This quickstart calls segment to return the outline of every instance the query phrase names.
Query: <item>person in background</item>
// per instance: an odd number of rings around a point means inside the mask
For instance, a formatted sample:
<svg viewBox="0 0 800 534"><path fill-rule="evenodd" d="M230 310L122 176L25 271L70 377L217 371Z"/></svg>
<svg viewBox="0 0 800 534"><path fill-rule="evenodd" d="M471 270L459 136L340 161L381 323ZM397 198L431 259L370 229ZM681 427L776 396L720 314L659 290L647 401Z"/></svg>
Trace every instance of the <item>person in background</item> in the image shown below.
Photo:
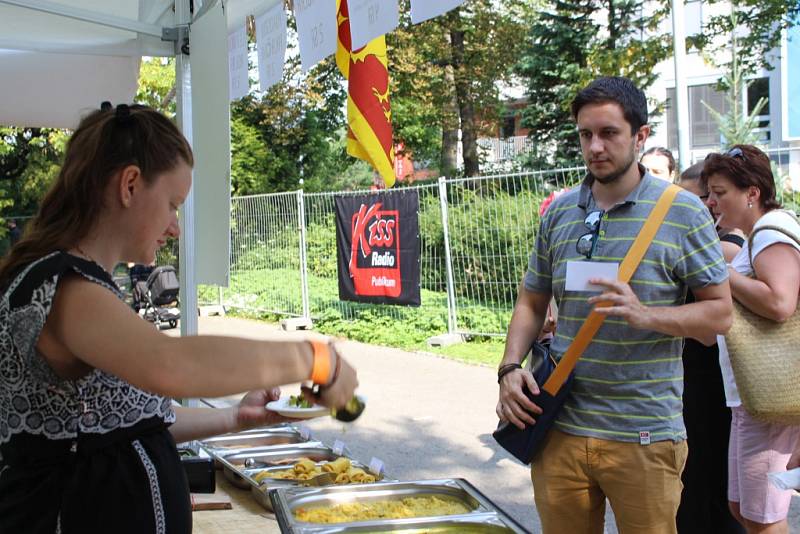
<svg viewBox="0 0 800 534"><path fill-rule="evenodd" d="M681 413L682 372L680 358L684 336L710 343L730 326L732 309L725 264L710 215L700 200L687 192L679 192L658 233L629 284L608 278L589 278L589 282L603 287L599 292L567 291L566 275L568 262L590 262L581 267L621 261L668 183L650 175L637 159L649 133L646 95L628 79L603 76L580 91L571 105L588 174L580 185L554 200L543 217L510 321L503 359L498 370L499 391L496 415L520 428L535 424L541 409L524 394L523 385L535 395L540 392L532 374L519 363L543 328L550 299L554 295L559 308L558 325L551 346L552 355L559 361L591 310L608 316L576 365L573 386L530 467L535 499L544 534L586 534L603 532L606 500L610 501L621 534L666 534L675 532L681 489L680 477L687 454L686 436ZM686 288L693 288L698 301L684 304Z"/></svg>
<svg viewBox="0 0 800 534"><path fill-rule="evenodd" d="M746 532L729 510L727 496L728 467L727 462L731 412L726 403L717 344L706 346L688 337L685 341L682 355L684 372L683 417L686 428L689 451L685 468L682 474L683 489L676 519L678 534L706 534L712 532L722 534L738 534ZM680 176L679 185L706 202L709 195L700 178L704 163L700 162L689 167ZM730 262L742 247L744 239L740 232L725 230L720 239L726 262ZM694 294L688 291L686 303L694 302Z"/></svg>
<svg viewBox="0 0 800 534"><path fill-rule="evenodd" d="M19 240L21 236L21 231L17 225L15 219L9 219L7 224L8 228L9 241L11 246L15 245Z"/></svg>
<svg viewBox="0 0 800 534"><path fill-rule="evenodd" d="M742 406L724 337L718 336L719 354L727 402L732 411L728 472L728 499L732 513L750 533L788 533L787 517L792 495L791 490L780 490L769 482L767 473L785 471L800 441L800 426L787 426L762 422L751 417ZM715 217L724 217L725 225L741 229L749 237L758 226L780 227L791 235L800 236L800 225L792 214L779 209L770 160L762 151L752 145L736 145L725 153L709 155L705 160L701 180L709 192L708 205ZM800 244L780 231L768 229L756 233L751 242L747 241L729 265L731 291L734 298L753 313L777 322L784 321L796 312L800 290Z"/></svg>
<svg viewBox="0 0 800 534"><path fill-rule="evenodd" d="M731 262L741 249L744 242L745 237L742 231L736 228L730 228L721 226L722 220L717 220L716 229L720 239L724 257L727 263ZM696 195L707 205L709 194L701 179L704 162L698 162L687 169L680 176L678 183L680 186Z"/></svg>
<svg viewBox="0 0 800 534"><path fill-rule="evenodd" d="M671 151L663 147L652 147L644 152L640 159L640 163L646 167L653 176L672 182L676 168L676 163Z"/></svg>
<svg viewBox="0 0 800 534"><path fill-rule="evenodd" d="M279 396L278 385L310 380L321 387L312 400L330 407L342 407L351 399L358 382L355 371L329 342L316 340L266 341L216 336L167 337L139 318L126 304L110 273L119 262L153 263L157 249L179 234L177 212L191 188L193 157L189 144L173 122L149 107L106 104L85 116L69 141L59 175L41 203L39 213L0 266L0 519L0 533L45 533L188 534L192 528L188 485L175 443L285 420L264 406ZM236 407L225 409L174 407L171 398L224 396L249 391Z"/></svg>

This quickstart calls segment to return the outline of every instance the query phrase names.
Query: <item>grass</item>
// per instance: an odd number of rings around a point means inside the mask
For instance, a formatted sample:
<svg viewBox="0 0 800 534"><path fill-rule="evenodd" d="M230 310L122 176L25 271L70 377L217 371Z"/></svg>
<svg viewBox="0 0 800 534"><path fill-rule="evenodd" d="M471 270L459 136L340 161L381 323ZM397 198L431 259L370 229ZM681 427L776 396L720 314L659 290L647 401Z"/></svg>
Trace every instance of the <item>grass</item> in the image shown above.
<svg viewBox="0 0 800 534"><path fill-rule="evenodd" d="M310 298L315 330L322 333L371 344L425 352L475 365L496 366L502 356L505 340L497 338L476 337L469 341L446 347L429 347L426 342L429 337L447 332L447 301L445 293L422 289L422 306L414 307L341 302L338 297L338 282L334 279L310 275L308 281ZM258 310L282 310L293 313L301 313L298 272L290 269L260 269L256 270L234 270L231 274L230 286L224 290L224 301L231 315L272 322L278 322L282 317L273 313ZM460 328L475 332L503 332L511 313L461 299L458 319ZM199 297L201 301L217 302L217 291L216 287L200 286Z"/></svg>
<svg viewBox="0 0 800 534"><path fill-rule="evenodd" d="M488 340L473 340L458 344L445 347L427 347L419 349L425 352L429 352L440 356L470 364L485 365L493 367L497 367L502 357L505 344L505 340L496 338L492 338Z"/></svg>

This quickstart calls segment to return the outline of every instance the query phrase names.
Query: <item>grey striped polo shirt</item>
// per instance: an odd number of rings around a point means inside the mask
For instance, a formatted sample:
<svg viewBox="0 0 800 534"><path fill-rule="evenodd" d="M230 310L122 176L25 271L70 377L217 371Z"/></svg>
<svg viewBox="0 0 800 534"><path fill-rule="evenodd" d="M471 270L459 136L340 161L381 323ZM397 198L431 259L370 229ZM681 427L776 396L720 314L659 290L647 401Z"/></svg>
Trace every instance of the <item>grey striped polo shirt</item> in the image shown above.
<svg viewBox="0 0 800 534"><path fill-rule="evenodd" d="M681 354L683 338L633 328L620 318L608 317L576 366L574 387L556 421L557 427L567 433L619 441L640 441L640 432L648 433L651 441L686 439L682 414L683 371ZM684 304L687 288L699 288L723 282L729 276L712 219L707 209L695 195L680 191L631 281L630 286L644 305L674 306ZM591 194L591 176L587 176L583 183L555 200L542 220L524 282L529 291L552 292L559 307L557 332L552 344L552 351L557 359L561 357L592 308L585 300L596 293L564 291L567 261L585 261L586 257L577 252L576 241L590 231L583 222L587 214L597 209ZM627 198L604 213L591 262L621 262L644 222L668 183L646 173L639 185Z"/></svg>

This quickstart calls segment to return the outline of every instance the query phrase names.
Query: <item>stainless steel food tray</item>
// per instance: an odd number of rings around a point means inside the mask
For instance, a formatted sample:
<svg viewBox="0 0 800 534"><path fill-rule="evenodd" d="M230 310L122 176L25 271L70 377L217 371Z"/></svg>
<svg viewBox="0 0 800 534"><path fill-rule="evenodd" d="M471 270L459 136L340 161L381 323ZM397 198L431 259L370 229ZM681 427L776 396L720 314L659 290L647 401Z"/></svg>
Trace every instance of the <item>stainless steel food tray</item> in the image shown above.
<svg viewBox="0 0 800 534"><path fill-rule="evenodd" d="M245 464L249 458L260 464L268 464L261 467L280 466L287 467L295 463L297 459L305 457L317 462L334 460L342 455L335 454L331 448L320 442L307 442L303 443L260 448L254 448L218 457L218 459L223 466L223 474L233 485L245 489L258 484L251 479L244 476Z"/></svg>
<svg viewBox="0 0 800 534"><path fill-rule="evenodd" d="M309 441L294 428L289 427L278 430L273 429L221 435L200 441L201 445L207 450L218 455L227 455L254 448L267 447L279 445L303 443Z"/></svg>
<svg viewBox="0 0 800 534"><path fill-rule="evenodd" d="M464 479L442 479L401 482L379 482L367 484L318 488L277 488L270 491L269 496L282 532L297 534L327 534L357 532L389 532L420 533L424 532L479 533L505 532L523 534L527 531ZM459 501L472 511L464 514L418 518L375 520L330 524L318 524L297 521L293 513L299 507L321 507L348 502L369 502L385 500L398 500L412 496L434 496Z"/></svg>
<svg viewBox="0 0 800 534"><path fill-rule="evenodd" d="M245 478L251 482L251 492L254 498L261 506L270 511L273 511L272 503L269 497L270 490L278 488L299 487L310 487L301 481L286 479L267 479L259 482L255 481L254 476L263 471L274 471L286 469L286 466L278 466L260 469L244 469ZM352 466L363 470L369 472L369 467L357 461L350 459ZM376 476L376 483L383 481L397 481L382 473ZM346 486L342 484L340 486Z"/></svg>

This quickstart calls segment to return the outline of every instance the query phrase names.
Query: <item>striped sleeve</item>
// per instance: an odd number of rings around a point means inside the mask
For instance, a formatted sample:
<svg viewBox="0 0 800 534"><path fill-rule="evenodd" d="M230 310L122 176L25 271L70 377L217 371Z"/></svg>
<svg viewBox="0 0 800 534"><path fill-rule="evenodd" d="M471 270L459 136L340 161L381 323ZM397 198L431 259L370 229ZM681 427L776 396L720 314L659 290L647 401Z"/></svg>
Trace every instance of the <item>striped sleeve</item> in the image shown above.
<svg viewBox="0 0 800 534"><path fill-rule="evenodd" d="M551 255L549 251L548 241L547 237L548 217L543 217L540 223L535 242L535 245L530 257L527 271L524 277L524 286L527 290L537 292L552 292L552 276Z"/></svg>
<svg viewBox="0 0 800 534"><path fill-rule="evenodd" d="M686 232L683 241L681 255L675 265L675 275L691 288L699 288L721 283L728 278L728 272L715 226L708 210L700 210L693 218L690 230Z"/></svg>

